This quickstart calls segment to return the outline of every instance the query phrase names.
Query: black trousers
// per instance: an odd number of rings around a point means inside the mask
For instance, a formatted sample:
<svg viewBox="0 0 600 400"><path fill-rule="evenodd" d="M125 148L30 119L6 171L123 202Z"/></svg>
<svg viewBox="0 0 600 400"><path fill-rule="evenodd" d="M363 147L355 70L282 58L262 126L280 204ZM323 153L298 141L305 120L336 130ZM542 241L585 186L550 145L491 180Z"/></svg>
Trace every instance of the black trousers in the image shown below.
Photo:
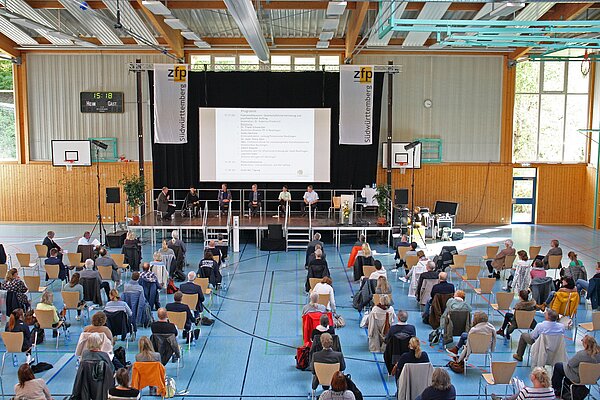
<svg viewBox="0 0 600 400"><path fill-rule="evenodd" d="M110 287L109 282L105 281L103 281L100 283L100 287L102 290L103 288L105 292L108 300L110 300Z"/></svg>
<svg viewBox="0 0 600 400"><path fill-rule="evenodd" d="M166 212L167 213L163 212L163 218L166 219L170 219L172 215L176 210L174 206L170 205L169 204Z"/></svg>
<svg viewBox="0 0 600 400"><path fill-rule="evenodd" d="M552 386L555 392L556 393L560 393L563 378L565 378L565 383L569 385L572 383L565 375L563 362L559 362L554 365L553 373L551 378Z"/></svg>

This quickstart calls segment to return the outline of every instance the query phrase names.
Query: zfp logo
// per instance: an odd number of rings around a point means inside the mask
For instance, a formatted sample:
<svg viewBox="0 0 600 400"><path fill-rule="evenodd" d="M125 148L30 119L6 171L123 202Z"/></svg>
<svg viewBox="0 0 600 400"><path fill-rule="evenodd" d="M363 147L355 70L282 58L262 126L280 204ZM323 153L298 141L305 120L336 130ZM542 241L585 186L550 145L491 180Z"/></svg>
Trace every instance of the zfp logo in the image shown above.
<svg viewBox="0 0 600 400"><path fill-rule="evenodd" d="M362 67L357 71L355 71L354 77L354 81L357 82L364 84L368 84L372 83L372 79L373 75L372 67Z"/></svg>
<svg viewBox="0 0 600 400"><path fill-rule="evenodd" d="M187 74L187 70L186 66L176 66L172 69L168 69L168 76L169 80L176 82L185 82L186 80Z"/></svg>

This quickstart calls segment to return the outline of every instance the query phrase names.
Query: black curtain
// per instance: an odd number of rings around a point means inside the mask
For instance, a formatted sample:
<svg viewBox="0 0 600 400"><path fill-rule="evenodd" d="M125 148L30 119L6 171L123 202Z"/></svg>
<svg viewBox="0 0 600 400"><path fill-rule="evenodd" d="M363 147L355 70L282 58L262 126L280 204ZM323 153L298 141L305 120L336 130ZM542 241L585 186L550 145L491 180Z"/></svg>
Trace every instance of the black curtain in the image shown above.
<svg viewBox="0 0 600 400"><path fill-rule="evenodd" d="M339 145L339 73L323 72L298 72L290 73L268 72L190 72L189 77L188 114L188 143L183 145L152 144L154 187L189 188L191 184L197 187L216 188L220 187L220 182L199 182L199 107L258 108L331 108L331 122L330 183L316 183L316 188L359 188L376 181L381 107L381 97L384 73L375 73L374 86L373 129L373 144L366 146ZM263 188L278 188L289 182L269 183L256 182ZM153 110L153 73L149 72L151 110ZM239 182L228 182L230 188L247 188L250 184ZM290 188L301 188L312 182L289 184ZM154 139L154 126L152 117L151 134Z"/></svg>

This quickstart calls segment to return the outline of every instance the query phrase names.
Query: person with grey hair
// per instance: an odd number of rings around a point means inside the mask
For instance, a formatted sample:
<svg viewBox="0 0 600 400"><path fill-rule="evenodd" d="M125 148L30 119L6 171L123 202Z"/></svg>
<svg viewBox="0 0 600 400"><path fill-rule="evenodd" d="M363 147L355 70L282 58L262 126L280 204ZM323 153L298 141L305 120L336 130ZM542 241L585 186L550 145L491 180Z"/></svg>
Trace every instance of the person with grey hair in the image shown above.
<svg viewBox="0 0 600 400"><path fill-rule="evenodd" d="M451 384L451 380L450 376L446 370L442 368L435 368L432 375L432 381L431 386L427 387L415 400L456 400L456 388Z"/></svg>
<svg viewBox="0 0 600 400"><path fill-rule="evenodd" d="M328 333L323 333L320 337L321 344L323 348L322 350L314 353L310 364L310 368L313 372L313 377L312 388L315 389L318 387L319 382L315 374L314 369L314 363L318 363L331 364L339 363L340 365L339 371L344 371L346 366L344 358L342 353L332 349L333 344L333 340L332 336ZM324 386L323 385L324 389L328 389L328 386Z"/></svg>
<svg viewBox="0 0 600 400"><path fill-rule="evenodd" d="M506 256L513 256L516 254L516 250L513 247L513 241L510 239L506 239L504 243L505 248L498 252L495 257L491 260L487 260L486 263L488 270L490 274L489 276L490 278L494 277L499 280L500 276L499 271L505 267L505 260ZM506 266L511 268L512 266Z"/></svg>
<svg viewBox="0 0 600 400"><path fill-rule="evenodd" d="M436 266L434 261L428 261L426 265L426 271L422 273L419 277L416 292L416 297L419 302L420 300L420 295L424 279L439 279L439 271L436 271Z"/></svg>
<svg viewBox="0 0 600 400"><path fill-rule="evenodd" d="M558 323L559 316L557 312L549 308L545 312L545 321L538 323L531 333L522 333L519 340L517 351L512 357L518 361L522 361L527 345L532 345L538 338L542 334L551 336L554 335L564 335L565 329L565 325L559 322Z"/></svg>
<svg viewBox="0 0 600 400"><path fill-rule="evenodd" d="M440 272L438 278L440 282L432 287L430 300L426 303L425 308L423 315L423 320L429 317L432 301L436 294L451 294L455 293L455 286L451 283L447 282L447 272Z"/></svg>
<svg viewBox="0 0 600 400"><path fill-rule="evenodd" d="M86 259L84 263L85 268L79 272L80 276L80 280L89 279L96 279L101 289L105 291L107 299L111 298L110 297L110 285L108 281L103 281L98 271L93 269L94 267L94 261L91 259Z"/></svg>
<svg viewBox="0 0 600 400"><path fill-rule="evenodd" d="M318 248L315 252L315 259L309 264L308 269L307 276L305 284L305 288L306 292L310 292L310 278L317 278L321 279L326 276L331 276L328 268L327 261L322 259L322 251Z"/></svg>
<svg viewBox="0 0 600 400"><path fill-rule="evenodd" d="M172 233L172 238L169 244L169 248L173 248L170 246L179 246L185 255L185 254L187 250L185 242L181 241L179 235L179 234L177 230L173 230Z"/></svg>
<svg viewBox="0 0 600 400"><path fill-rule="evenodd" d="M184 294L198 295L198 300L195 309L195 318L198 318L200 314L203 310L203 302L205 299L203 292L202 287L194 282L197 276L194 271L190 271L187 276L187 282L181 284L179 290Z"/></svg>
<svg viewBox="0 0 600 400"><path fill-rule="evenodd" d="M302 310L302 316L309 313L313 312L317 312L326 313L326 307L323 305L318 303L319 297L320 296L316 293L311 293L310 297L309 298L309 303L304 306Z"/></svg>
<svg viewBox="0 0 600 400"><path fill-rule="evenodd" d="M111 370L111 373L114 373L114 368L115 366L107 353L101 350L104 340L101 333L91 333L88 337L86 343L86 349L82 352L81 363L88 361L92 361L96 362L105 361Z"/></svg>
<svg viewBox="0 0 600 400"><path fill-rule="evenodd" d="M335 333L335 330L334 325L329 323L329 317L326 313L322 313L319 320L319 325L316 326L313 330L311 334L311 338L314 338L315 335L320 335L324 333L328 333L332 335L336 334Z"/></svg>
<svg viewBox="0 0 600 400"><path fill-rule="evenodd" d="M397 313L397 323L391 326L388 332L385 337L384 342L388 344L392 337L396 337L401 340L416 336L416 329L414 325L408 324L408 312L404 310L399 310Z"/></svg>
<svg viewBox="0 0 600 400"><path fill-rule="evenodd" d="M310 256L315 252L316 246L316 245L320 245L323 252L324 254L324 244L321 240L321 234L317 232L315 232L313 236L313 240L308 243L306 252L305 263L305 267L307 268L310 260Z"/></svg>

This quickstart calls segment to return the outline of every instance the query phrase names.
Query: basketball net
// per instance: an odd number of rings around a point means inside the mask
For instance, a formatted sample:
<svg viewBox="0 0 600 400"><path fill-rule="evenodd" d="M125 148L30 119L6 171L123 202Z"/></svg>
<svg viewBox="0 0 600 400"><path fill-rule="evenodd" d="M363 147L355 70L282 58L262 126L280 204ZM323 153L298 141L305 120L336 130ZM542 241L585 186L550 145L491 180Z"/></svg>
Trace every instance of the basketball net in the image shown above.
<svg viewBox="0 0 600 400"><path fill-rule="evenodd" d="M65 165L68 172L72 171L74 161L70 160L66 160L67 164Z"/></svg>
<svg viewBox="0 0 600 400"><path fill-rule="evenodd" d="M406 172L406 166L409 164L405 162L398 162L400 163L396 163L400 166L400 172L403 176Z"/></svg>

